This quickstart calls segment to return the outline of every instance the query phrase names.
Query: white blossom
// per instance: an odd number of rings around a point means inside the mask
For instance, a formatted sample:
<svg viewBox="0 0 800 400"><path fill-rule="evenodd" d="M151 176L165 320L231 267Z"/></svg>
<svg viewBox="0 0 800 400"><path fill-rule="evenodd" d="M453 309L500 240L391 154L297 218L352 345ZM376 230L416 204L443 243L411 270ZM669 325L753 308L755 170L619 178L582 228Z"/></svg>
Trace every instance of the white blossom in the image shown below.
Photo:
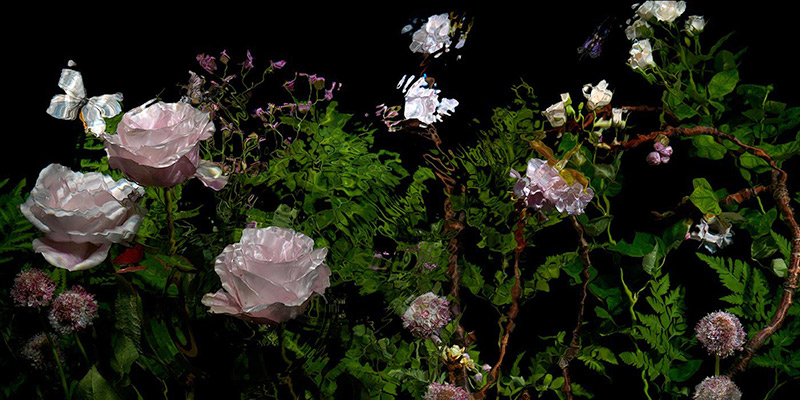
<svg viewBox="0 0 800 400"><path fill-rule="evenodd" d="M450 46L451 40L449 35L450 31L450 22L448 14L444 13L443 14L433 15L429 17L427 22L414 33L412 37L412 43L408 46L412 52L432 54L442 49Z"/></svg>
<svg viewBox="0 0 800 400"><path fill-rule="evenodd" d="M613 95L612 91L608 90L608 85L605 80L601 80L596 86L589 84L584 85L582 91L584 96L587 100L587 106L591 111L602 107L610 103Z"/></svg>
<svg viewBox="0 0 800 400"><path fill-rule="evenodd" d="M640 69L644 70L649 67L655 66L655 64L652 53L652 48L648 38L634 42L629 52L630 56L628 62L633 70Z"/></svg>
<svg viewBox="0 0 800 400"><path fill-rule="evenodd" d="M550 124L554 127L559 127L564 125L566 121L567 117L566 112L566 106L572 103L568 92L561 94L561 101L552 105L545 110L542 114L547 118Z"/></svg>
<svg viewBox="0 0 800 400"><path fill-rule="evenodd" d="M685 31L692 35L703 32L706 22L703 16L691 15L693 16L689 16L685 23Z"/></svg>

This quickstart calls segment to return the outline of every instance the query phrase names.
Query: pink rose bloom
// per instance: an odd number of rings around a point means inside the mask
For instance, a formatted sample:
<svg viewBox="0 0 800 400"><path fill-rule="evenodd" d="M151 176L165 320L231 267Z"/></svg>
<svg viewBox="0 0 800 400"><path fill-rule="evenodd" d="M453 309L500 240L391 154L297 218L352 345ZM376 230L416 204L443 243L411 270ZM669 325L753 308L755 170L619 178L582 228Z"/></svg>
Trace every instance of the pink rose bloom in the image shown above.
<svg viewBox="0 0 800 400"><path fill-rule="evenodd" d="M308 300L314 293L323 294L326 288L330 286L330 268L323 262L328 248L313 249L314 241L304 234L275 226L261 229L244 229L239 243L228 245L216 259L215 270L222 281L222 289L212 294L206 294L201 302L210 308L210 312L231 315L247 321L259 323L280 323L296 317L304 311Z"/></svg>
<svg viewBox="0 0 800 400"><path fill-rule="evenodd" d="M124 114L114 135L104 134L105 146L110 166L121 170L131 179L144 186L171 187L181 183L193 177L199 178L203 184L216 190L221 189L227 181L227 177L217 174L207 175L214 163L199 159L199 141L210 139L216 130L208 112L201 111L186 103L165 103L152 100Z"/></svg>
<svg viewBox="0 0 800 400"><path fill-rule="evenodd" d="M21 211L30 222L46 235L33 241L34 252L41 253L51 265L73 271L91 268L105 260L112 243L127 243L133 239L143 219L143 213L136 203L144 194L145 189L124 179L117 181L110 177L96 172L90 173L73 172L69 168L56 164L51 164L40 172L37 182L26 202L19 206Z"/></svg>

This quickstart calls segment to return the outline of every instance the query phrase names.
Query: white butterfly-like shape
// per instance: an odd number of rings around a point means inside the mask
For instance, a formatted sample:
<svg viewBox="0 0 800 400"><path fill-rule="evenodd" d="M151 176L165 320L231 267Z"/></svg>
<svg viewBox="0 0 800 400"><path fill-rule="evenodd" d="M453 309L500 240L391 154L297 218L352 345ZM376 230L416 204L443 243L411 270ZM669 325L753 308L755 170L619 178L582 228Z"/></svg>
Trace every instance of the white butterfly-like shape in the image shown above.
<svg viewBox="0 0 800 400"><path fill-rule="evenodd" d="M58 86L64 90L65 94L54 95L46 112L56 118L66 120L75 120L80 114L86 130L99 137L106 129L105 118L111 118L120 113L122 109L120 102L123 98L122 94L118 93L87 98L81 73L65 67L62 71L59 81Z"/></svg>

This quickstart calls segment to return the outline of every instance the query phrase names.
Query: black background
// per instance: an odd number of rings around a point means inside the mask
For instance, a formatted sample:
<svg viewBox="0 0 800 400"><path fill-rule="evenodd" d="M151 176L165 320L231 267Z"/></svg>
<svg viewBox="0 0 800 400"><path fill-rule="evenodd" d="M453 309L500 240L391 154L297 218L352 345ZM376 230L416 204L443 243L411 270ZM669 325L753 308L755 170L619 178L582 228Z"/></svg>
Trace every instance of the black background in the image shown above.
<svg viewBox="0 0 800 400"><path fill-rule="evenodd" d="M402 104L402 95L394 87L403 74L418 74L420 57L407 49L411 38L399 32L412 19L450 11L466 11L476 22L458 61L448 56L436 61L428 73L436 78L442 96L460 100L455 113L438 126L446 143L468 143L488 121L493 107L508 105L513 98L510 87L523 79L535 88L542 108L559 100L559 94L569 91L577 104L582 85L606 79L614 91L614 105L660 105L660 91L649 86L626 65L630 43L619 26L610 34L601 58L578 61L576 50L599 23L612 14L620 26L634 14L627 2L559 2L497 3L471 8L435 7L426 3L372 3L361 6L340 3L321 6L308 3L278 4L223 2L212 5L161 3L151 4L129 3L125 6L63 4L56 8L23 6L23 11L9 16L9 24L21 22L19 27L6 26L3 68L6 84L1 178L36 180L39 170L51 162L72 163L75 137L81 134L80 122L55 120L45 113L51 97L61 92L57 85L60 71L71 58L82 73L89 96L122 92L126 111L160 94L167 101L179 100L178 84L186 82L189 69L200 72L194 57L201 52L217 57L224 48L236 63L242 61L248 48L261 68L271 60L287 60L287 67L275 82L291 79L293 71L313 73L344 85L336 95L340 110L358 115L372 114L377 104ZM689 2L685 15L704 15L708 23L703 38L706 48L727 32L736 30L728 49L748 48L739 71L743 83L775 84L773 98L797 106L797 70L798 37L794 15L777 2L731 2ZM648 168L644 162L645 148L626 155L628 184L615 205L615 229L621 237L630 239L634 230L653 230L648 210L667 210L691 191L691 177L706 176L715 188L725 186L734 192L745 185L730 162L707 163L687 159L688 146L677 144L672 163L662 168ZM693 246L683 246L676 258L690 260L692 269L673 268L674 282L687 283L692 320L724 306L704 282L716 282L716 276L695 259ZM535 341L534 335L553 334L536 327L551 324L567 330L574 318L573 305L568 303L553 320L522 321L512 338L512 354ZM623 376L604 389L599 389L608 381L598 380L592 388L608 395L628 392L631 399L641 394L638 376ZM419 142L397 133L378 132L379 145L413 156ZM746 393L764 393L769 375L753 373L738 381ZM567 228L552 235L569 239L566 250L574 248L574 233ZM464 324L478 326L486 321L478 314ZM280 104L289 98L268 99ZM748 242L740 252L748 254Z"/></svg>

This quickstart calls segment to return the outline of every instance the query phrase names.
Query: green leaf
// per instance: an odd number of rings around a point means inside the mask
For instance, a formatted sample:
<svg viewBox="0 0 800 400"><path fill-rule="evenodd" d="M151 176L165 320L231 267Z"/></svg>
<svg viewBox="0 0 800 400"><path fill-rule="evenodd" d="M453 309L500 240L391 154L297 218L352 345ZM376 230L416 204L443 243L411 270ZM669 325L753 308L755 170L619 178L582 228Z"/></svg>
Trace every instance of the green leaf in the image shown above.
<svg viewBox="0 0 800 400"><path fill-rule="evenodd" d="M718 201L710 184L703 178L697 178L693 180L694 190L690 196L691 202L704 214L720 215L721 211Z"/></svg>
<svg viewBox="0 0 800 400"><path fill-rule="evenodd" d="M762 236L757 238L752 242L751 247L751 257L754 259L760 259L767 258L773 255L778 249L777 243L775 241L771 236Z"/></svg>
<svg viewBox="0 0 800 400"><path fill-rule="evenodd" d="M684 382L690 379L699 369L702 363L702 360L691 360L685 363L673 363L671 369L670 367L669 376L672 381L679 382Z"/></svg>
<svg viewBox="0 0 800 400"><path fill-rule="evenodd" d="M654 275L653 271L658 267L658 256L659 246L657 242L650 252L644 255L642 262L643 270L650 275Z"/></svg>
<svg viewBox="0 0 800 400"><path fill-rule="evenodd" d="M111 368L116 372L122 375L124 374L128 374L133 363L138 359L139 355L136 346L132 340L126 336L121 335L116 338L116 342L113 345L113 356L110 362Z"/></svg>
<svg viewBox="0 0 800 400"><path fill-rule="evenodd" d="M119 400L120 398L116 393L113 388L97 370L95 366L93 366L84 377L79 382L75 390L74 398L77 400Z"/></svg>
<svg viewBox="0 0 800 400"><path fill-rule="evenodd" d="M772 169L766 161L761 158L756 156L749 153L744 153L740 155L739 161L740 161L742 167L752 170L757 173L761 173L770 171Z"/></svg>
<svg viewBox="0 0 800 400"><path fill-rule="evenodd" d="M714 160L719 160L723 158L727 152L726 148L715 140L711 135L700 135L692 137L692 141L696 151L696 155L699 157Z"/></svg>
<svg viewBox="0 0 800 400"><path fill-rule="evenodd" d="M720 72L714 75L708 85L708 90L710 98L715 99L720 99L734 90L739 80L738 70L734 69Z"/></svg>
<svg viewBox="0 0 800 400"><path fill-rule="evenodd" d="M608 249L619 253L625 255L633 257L643 257L652 252L655 245L657 248L657 243L656 239L652 234L640 232L636 232L633 242L630 244L621 239L617 244L609 246Z"/></svg>
<svg viewBox="0 0 800 400"><path fill-rule="evenodd" d="M787 263L782 259L773 259L771 262L771 266L774 274L781 278L785 277L788 271Z"/></svg>

